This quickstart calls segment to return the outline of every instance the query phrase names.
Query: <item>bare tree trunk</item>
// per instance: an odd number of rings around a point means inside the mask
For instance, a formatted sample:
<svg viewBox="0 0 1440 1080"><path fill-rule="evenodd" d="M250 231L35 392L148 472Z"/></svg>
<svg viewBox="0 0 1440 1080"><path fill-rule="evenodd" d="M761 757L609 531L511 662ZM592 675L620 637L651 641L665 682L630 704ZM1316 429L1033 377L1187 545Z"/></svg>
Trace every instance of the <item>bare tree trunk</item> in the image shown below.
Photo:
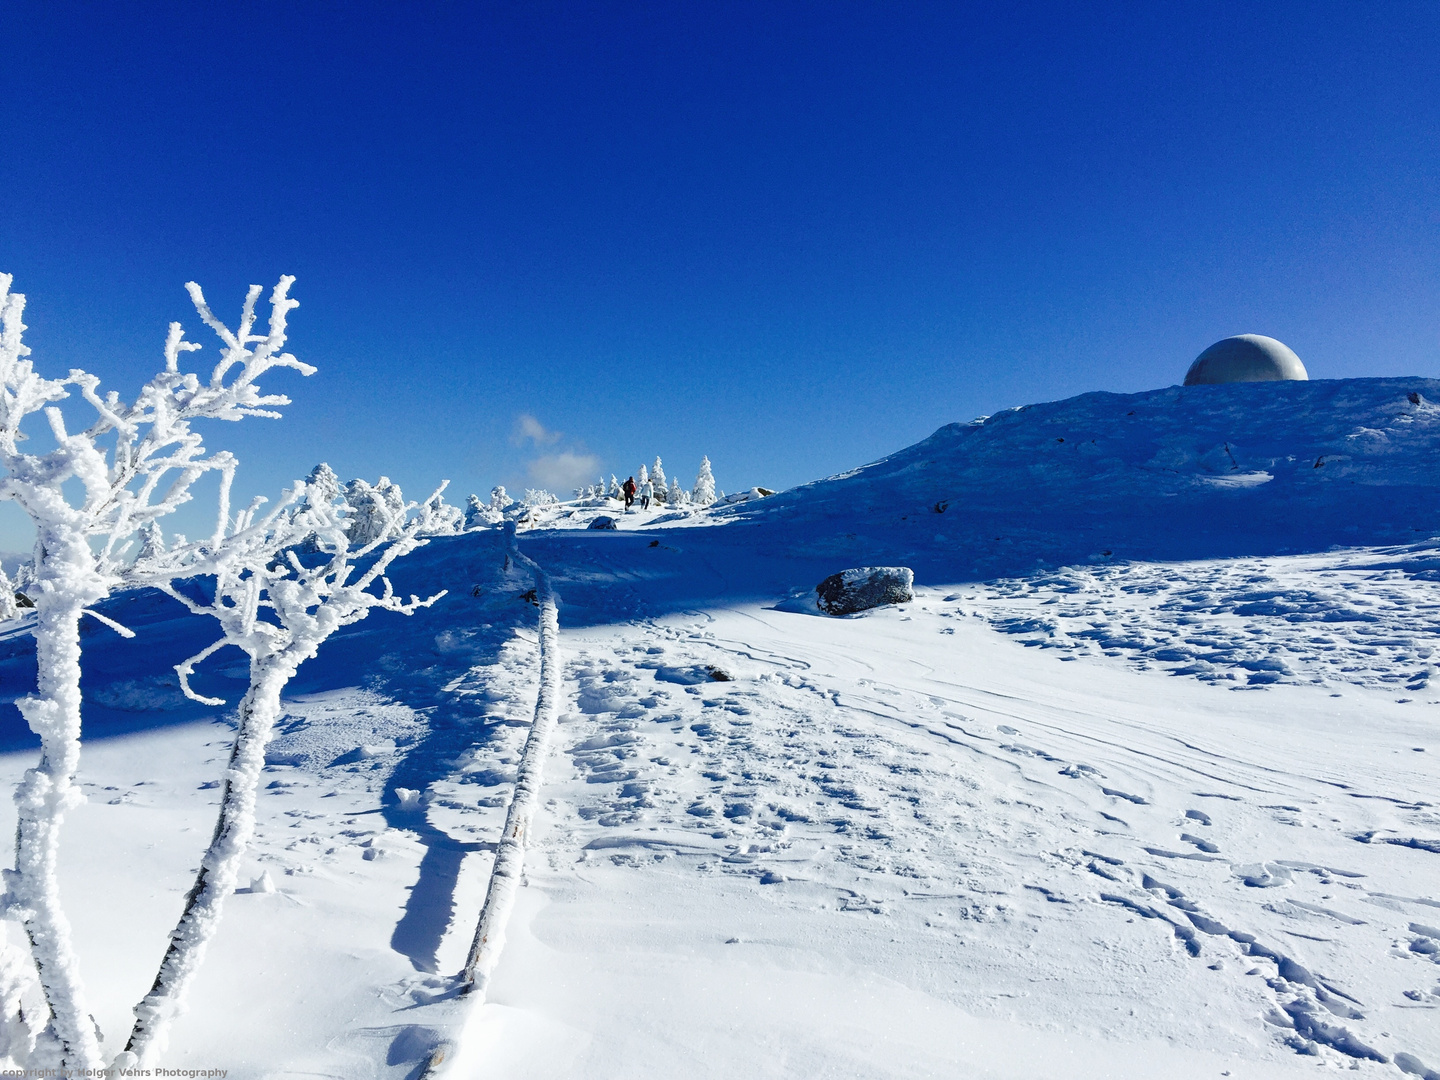
<svg viewBox="0 0 1440 1080"><path fill-rule="evenodd" d="M238 728L224 780L220 808L212 840L206 852L150 992L134 1009L136 1021L126 1047L139 1067L151 1066L167 1044L169 1030L219 924L225 899L234 891L240 865L254 830L256 797L265 755L281 705L281 692L298 667L287 653L251 661L251 686L240 706Z"/></svg>

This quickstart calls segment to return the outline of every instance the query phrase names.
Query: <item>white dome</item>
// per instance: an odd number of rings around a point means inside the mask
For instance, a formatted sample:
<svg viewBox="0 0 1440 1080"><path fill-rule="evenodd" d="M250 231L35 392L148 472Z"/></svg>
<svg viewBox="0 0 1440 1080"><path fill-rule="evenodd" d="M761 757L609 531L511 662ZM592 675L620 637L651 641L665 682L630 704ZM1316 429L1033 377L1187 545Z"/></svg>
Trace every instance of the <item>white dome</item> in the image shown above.
<svg viewBox="0 0 1440 1080"><path fill-rule="evenodd" d="M1308 373L1298 356L1288 347L1278 340L1261 335L1246 334L1226 338L1207 348L1193 363L1186 374L1184 385L1192 385L1260 381L1308 380Z"/></svg>

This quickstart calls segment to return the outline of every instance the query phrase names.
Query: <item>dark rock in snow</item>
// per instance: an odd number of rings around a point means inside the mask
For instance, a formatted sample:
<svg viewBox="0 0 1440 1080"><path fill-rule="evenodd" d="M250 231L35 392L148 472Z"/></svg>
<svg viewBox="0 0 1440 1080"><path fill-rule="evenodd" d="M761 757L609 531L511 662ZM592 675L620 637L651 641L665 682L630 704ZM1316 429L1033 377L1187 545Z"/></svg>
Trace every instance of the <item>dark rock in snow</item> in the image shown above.
<svg viewBox="0 0 1440 1080"><path fill-rule="evenodd" d="M656 678L661 681L683 685L695 685L707 682L725 682L734 681L734 676L722 669L711 665L696 665L687 667L663 666L656 667Z"/></svg>
<svg viewBox="0 0 1440 1080"><path fill-rule="evenodd" d="M613 518L606 516L598 516L591 521L587 528L591 530L613 530L617 528L616 522Z"/></svg>
<svg viewBox="0 0 1440 1080"><path fill-rule="evenodd" d="M913 571L906 567L863 567L847 570L830 576L815 587L821 611L834 615L845 615L887 604L905 603L913 600Z"/></svg>

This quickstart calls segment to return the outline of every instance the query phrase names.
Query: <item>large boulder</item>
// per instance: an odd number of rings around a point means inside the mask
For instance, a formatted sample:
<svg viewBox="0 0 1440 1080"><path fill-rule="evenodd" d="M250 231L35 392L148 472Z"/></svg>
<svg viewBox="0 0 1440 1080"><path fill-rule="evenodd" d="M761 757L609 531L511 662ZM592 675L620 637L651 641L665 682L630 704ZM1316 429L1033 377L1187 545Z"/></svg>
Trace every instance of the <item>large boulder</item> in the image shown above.
<svg viewBox="0 0 1440 1080"><path fill-rule="evenodd" d="M614 519L608 516L597 516L588 524L587 529L592 530L613 530L617 529L617 525Z"/></svg>
<svg viewBox="0 0 1440 1080"><path fill-rule="evenodd" d="M815 587L821 611L834 615L846 615L884 605L903 603L913 600L913 571L906 567L863 567L846 570L830 576Z"/></svg>

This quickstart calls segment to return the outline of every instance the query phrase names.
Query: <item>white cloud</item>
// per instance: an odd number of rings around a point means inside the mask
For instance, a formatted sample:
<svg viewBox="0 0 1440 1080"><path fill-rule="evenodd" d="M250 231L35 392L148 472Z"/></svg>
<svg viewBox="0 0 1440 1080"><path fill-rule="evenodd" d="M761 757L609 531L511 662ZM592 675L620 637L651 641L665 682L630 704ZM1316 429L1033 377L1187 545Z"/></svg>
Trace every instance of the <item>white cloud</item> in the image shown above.
<svg viewBox="0 0 1440 1080"><path fill-rule="evenodd" d="M573 489L596 481L600 470L600 460L594 455L565 451L555 454L542 456L528 463L527 474L533 484L566 499Z"/></svg>
<svg viewBox="0 0 1440 1080"><path fill-rule="evenodd" d="M530 414L524 413L517 416L511 439L513 444L519 446L528 441L536 446L549 445L559 441L563 437L561 432L548 430L537 418Z"/></svg>

